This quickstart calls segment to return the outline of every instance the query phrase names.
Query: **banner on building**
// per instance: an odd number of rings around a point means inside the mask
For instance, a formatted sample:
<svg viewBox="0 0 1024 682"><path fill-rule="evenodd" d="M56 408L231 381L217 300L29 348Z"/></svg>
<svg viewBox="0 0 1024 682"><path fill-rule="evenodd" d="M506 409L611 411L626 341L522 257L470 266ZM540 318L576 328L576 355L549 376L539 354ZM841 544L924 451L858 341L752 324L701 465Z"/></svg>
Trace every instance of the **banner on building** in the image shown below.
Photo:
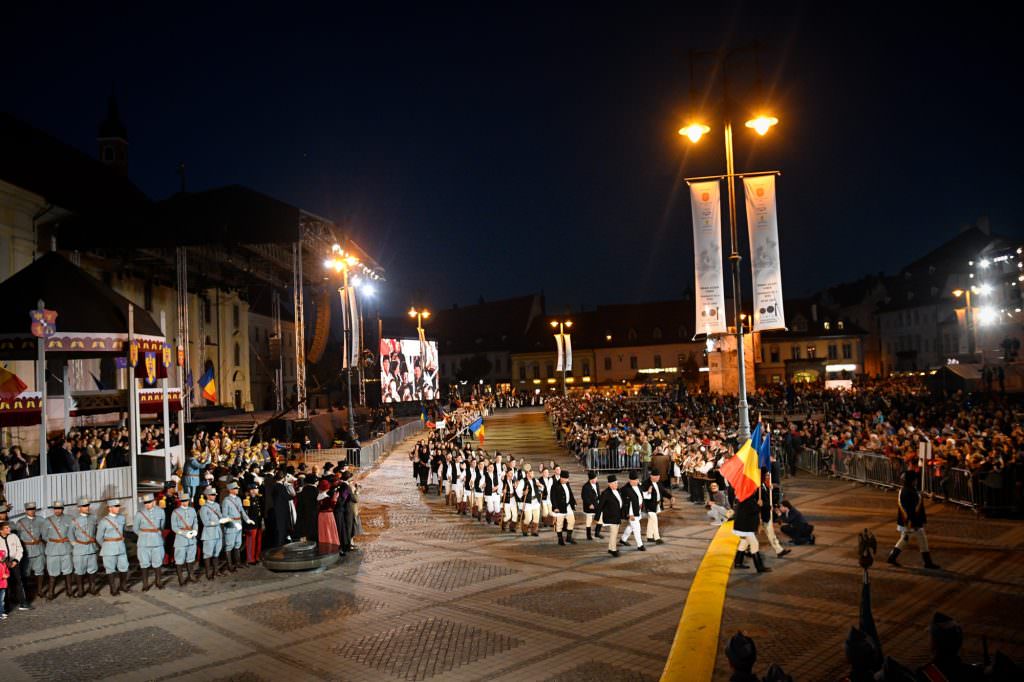
<svg viewBox="0 0 1024 682"><path fill-rule="evenodd" d="M557 352L557 358L556 371L560 372L563 371L563 342L562 335L556 333L554 336L556 344Z"/></svg>
<svg viewBox="0 0 1024 682"><path fill-rule="evenodd" d="M776 204L775 175L743 177L746 200L746 211L751 257L753 292L753 331L764 331L786 328L784 314Z"/></svg>
<svg viewBox="0 0 1024 682"><path fill-rule="evenodd" d="M723 260L721 238L721 214L720 181L690 182L691 205L694 235L696 332L709 335L727 333L724 311Z"/></svg>
<svg viewBox="0 0 1024 682"><path fill-rule="evenodd" d="M572 372L572 356L571 335L567 333L563 335L563 338L565 358L565 372Z"/></svg>

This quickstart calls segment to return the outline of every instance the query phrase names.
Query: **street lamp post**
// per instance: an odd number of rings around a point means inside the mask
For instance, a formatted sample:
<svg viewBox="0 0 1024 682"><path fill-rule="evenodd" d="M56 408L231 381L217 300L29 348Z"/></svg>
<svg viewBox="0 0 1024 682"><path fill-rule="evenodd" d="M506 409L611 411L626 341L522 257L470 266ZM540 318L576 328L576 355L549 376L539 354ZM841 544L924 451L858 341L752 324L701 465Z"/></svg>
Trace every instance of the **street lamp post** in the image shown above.
<svg viewBox="0 0 1024 682"><path fill-rule="evenodd" d="M560 355L558 361L562 368L562 381L563 397L567 396L567 386L566 377L568 369L568 356L565 337L565 329L571 329L573 322L567 319L565 320L552 320L549 325L559 330L559 335L562 340L562 344L557 348Z"/></svg>
<svg viewBox="0 0 1024 682"><path fill-rule="evenodd" d="M726 161L726 174L712 177L726 180L727 185L730 250L729 260L731 264L733 299L732 303L733 319L736 331L738 370L738 420L737 437L742 442L750 437L749 407L747 399L745 355L740 309L742 304L741 293L740 262L742 258L738 251L735 183L737 178L747 175L758 175L767 173L758 173L736 174L734 166L733 139L732 121L728 109L728 97L726 93L724 99L725 105L724 138ZM745 127L752 129L760 136L764 136L770 128L778 124L778 119L766 113L760 113L745 122ZM706 134L710 132L710 127L699 121L693 121L678 130L679 135L686 137L695 144ZM723 62L721 71L724 82L726 64ZM709 179L711 178L689 178L686 180ZM722 83L727 93L727 81Z"/></svg>
<svg viewBox="0 0 1024 682"><path fill-rule="evenodd" d="M418 309L412 306L408 312L409 317L417 319L417 331L420 348L421 376L425 377L426 365L426 349L425 334L423 326L423 321L430 318L431 312L424 308Z"/></svg>

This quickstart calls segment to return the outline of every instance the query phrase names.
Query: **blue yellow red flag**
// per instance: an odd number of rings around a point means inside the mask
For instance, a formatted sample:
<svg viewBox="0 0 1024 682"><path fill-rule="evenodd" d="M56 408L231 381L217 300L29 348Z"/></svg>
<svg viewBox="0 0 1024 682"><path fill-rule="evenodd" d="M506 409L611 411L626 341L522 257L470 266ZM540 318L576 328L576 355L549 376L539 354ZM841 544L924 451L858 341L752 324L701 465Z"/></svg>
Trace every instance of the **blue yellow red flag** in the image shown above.
<svg viewBox="0 0 1024 682"><path fill-rule="evenodd" d="M734 489L737 502L741 502L757 492L761 484L761 473L758 460L758 454L751 445L752 440L748 439L732 458L723 463L719 471Z"/></svg>

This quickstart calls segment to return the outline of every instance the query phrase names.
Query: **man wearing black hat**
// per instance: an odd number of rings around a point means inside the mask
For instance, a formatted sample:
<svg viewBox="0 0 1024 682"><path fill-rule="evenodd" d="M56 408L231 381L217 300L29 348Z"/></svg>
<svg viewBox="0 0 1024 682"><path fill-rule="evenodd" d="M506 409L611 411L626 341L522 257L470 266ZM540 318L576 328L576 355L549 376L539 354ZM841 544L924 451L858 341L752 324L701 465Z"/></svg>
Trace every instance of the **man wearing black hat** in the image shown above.
<svg viewBox="0 0 1024 682"><path fill-rule="evenodd" d="M583 501L583 508L585 515L585 520L587 539L591 541L592 537L591 527L597 517L598 522L594 529L596 537L600 538L600 520L597 514L597 506L599 497L601 492L597 482L597 471L590 470L588 473L588 482L584 484L580 494Z"/></svg>
<svg viewBox="0 0 1024 682"><path fill-rule="evenodd" d="M601 520L602 525L607 529L609 535L608 544L608 551L613 557L618 557L619 553L617 544L619 527L622 518L623 508L623 499L621 493L617 490L618 486L616 475L610 473L607 477L608 487L600 495L596 508L596 514Z"/></svg>
<svg viewBox="0 0 1024 682"><path fill-rule="evenodd" d="M918 475L913 471L906 471L904 475L904 481L898 497L897 528L900 533L900 538L889 554L887 561L893 565L899 566L897 559L902 551L909 543L910 536L914 536L920 549L925 569L937 569L941 568L932 561L924 528L926 521L926 514L923 497L917 489Z"/></svg>
<svg viewBox="0 0 1024 682"><path fill-rule="evenodd" d="M921 679L931 681L951 680L969 682L984 680L982 667L968 664L961 660L960 653L963 642L963 632L959 624L949 616L937 611L933 616L929 628L929 641L933 660L918 670L918 674Z"/></svg>
<svg viewBox="0 0 1024 682"><path fill-rule="evenodd" d="M753 640L746 636L740 631L728 641L725 651L732 673L730 677L730 682L759 682L758 677L752 671L757 659L756 647Z"/></svg>
<svg viewBox="0 0 1024 682"><path fill-rule="evenodd" d="M558 538L559 545L576 544L572 537L575 521L575 512L576 500L568 484L569 476L569 471L561 471L556 482L553 478L550 501L554 518L554 529ZM563 539L563 530L566 534Z"/></svg>
<svg viewBox="0 0 1024 682"><path fill-rule="evenodd" d="M641 515L643 507L643 495L639 485L639 477L636 471L629 471L629 484L623 492L623 514L628 524L622 537L622 544L627 546L630 535L636 535L637 551L646 551L643 542L641 532Z"/></svg>
<svg viewBox="0 0 1024 682"><path fill-rule="evenodd" d="M657 469L651 468L650 475L641 488L643 496L643 502L647 515L648 521L646 531L646 539L657 544L663 544L660 534L659 521L658 515L663 511L664 500L671 495L661 482L661 474Z"/></svg>

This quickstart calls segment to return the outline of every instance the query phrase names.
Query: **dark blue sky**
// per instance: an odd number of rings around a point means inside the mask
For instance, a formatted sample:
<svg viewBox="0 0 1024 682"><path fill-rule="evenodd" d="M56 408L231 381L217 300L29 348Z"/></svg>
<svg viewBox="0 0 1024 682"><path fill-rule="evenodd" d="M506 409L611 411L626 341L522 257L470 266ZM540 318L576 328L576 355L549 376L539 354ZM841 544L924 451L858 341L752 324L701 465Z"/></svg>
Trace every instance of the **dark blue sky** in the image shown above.
<svg viewBox="0 0 1024 682"><path fill-rule="evenodd" d="M692 149L675 133L689 107L688 51L760 40L762 82L782 124L761 140L741 128L736 140L737 169L780 168L779 215L786 294L797 295L871 272L892 271L955 234L959 226L986 214L997 232L1024 233L1020 186L1022 162L1020 59L1007 17L977 7L957 14L898 15L885 5L825 11L808 4L727 4L709 12L685 5L613 9L472 5L462 9L367 10L288 3L269 13L244 4L218 9L147 10L110 5L104 11L7 9L1 53L7 65L0 106L92 154L96 129L113 81L130 138L130 175L152 198L163 198L178 189L177 164L184 160L192 191L238 182L346 224L389 271L384 306L395 311L417 298L437 307L545 290L550 308L672 298L693 286L689 202L681 178L724 170L720 130ZM746 58L734 70L738 94L753 93L755 63Z"/></svg>

